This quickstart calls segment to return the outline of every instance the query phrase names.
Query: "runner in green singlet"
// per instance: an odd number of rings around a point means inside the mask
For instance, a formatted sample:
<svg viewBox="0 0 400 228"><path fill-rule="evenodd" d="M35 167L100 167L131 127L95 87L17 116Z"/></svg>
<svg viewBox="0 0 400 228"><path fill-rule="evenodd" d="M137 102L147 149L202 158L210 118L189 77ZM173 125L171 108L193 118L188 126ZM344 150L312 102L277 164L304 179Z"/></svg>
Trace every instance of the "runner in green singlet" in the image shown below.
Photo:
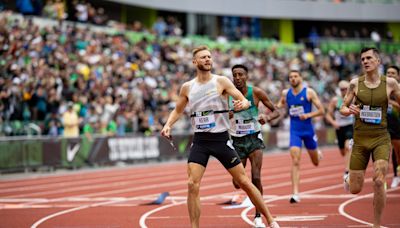
<svg viewBox="0 0 400 228"><path fill-rule="evenodd" d="M261 172L263 152L262 149L265 148L261 131L261 124L276 118L279 117L279 113L265 92L259 88L247 84L248 76L248 67L239 64L232 67L233 81L236 88L249 100L251 104L249 108L245 110L230 112L230 116L231 127L229 130L233 143L233 145L245 167L247 163L247 159L249 159L251 164L251 174L252 182L263 194L263 189L261 181ZM259 114L258 106L261 101L272 112L265 116ZM264 227L260 213L257 209L256 214L253 222L255 227ZM231 111L233 108L232 98L230 97L229 103ZM238 188L240 187L233 181L235 187Z"/></svg>

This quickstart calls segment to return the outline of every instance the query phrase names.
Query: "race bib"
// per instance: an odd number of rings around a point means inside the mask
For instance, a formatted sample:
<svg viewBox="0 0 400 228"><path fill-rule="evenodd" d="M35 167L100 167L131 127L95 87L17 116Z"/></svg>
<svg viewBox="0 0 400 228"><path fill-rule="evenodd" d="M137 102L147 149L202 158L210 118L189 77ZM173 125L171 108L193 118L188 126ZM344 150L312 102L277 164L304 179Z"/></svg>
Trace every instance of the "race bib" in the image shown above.
<svg viewBox="0 0 400 228"><path fill-rule="evenodd" d="M303 106L297 106L293 105L289 108L289 112L290 116L297 117L303 114L304 114L304 110Z"/></svg>
<svg viewBox="0 0 400 228"><path fill-rule="evenodd" d="M380 107L373 107L366 105L364 105L362 110L360 110L360 118L363 122L367 123L376 124L380 124L382 120L382 108Z"/></svg>
<svg viewBox="0 0 400 228"><path fill-rule="evenodd" d="M242 135L250 134L255 132L255 125L253 119L246 120L238 119L236 121L236 134L244 134Z"/></svg>
<svg viewBox="0 0 400 228"><path fill-rule="evenodd" d="M196 112L195 111L193 119L194 118L195 125L197 129L205 129L212 128L216 126L214 112L212 111L204 111L202 112Z"/></svg>

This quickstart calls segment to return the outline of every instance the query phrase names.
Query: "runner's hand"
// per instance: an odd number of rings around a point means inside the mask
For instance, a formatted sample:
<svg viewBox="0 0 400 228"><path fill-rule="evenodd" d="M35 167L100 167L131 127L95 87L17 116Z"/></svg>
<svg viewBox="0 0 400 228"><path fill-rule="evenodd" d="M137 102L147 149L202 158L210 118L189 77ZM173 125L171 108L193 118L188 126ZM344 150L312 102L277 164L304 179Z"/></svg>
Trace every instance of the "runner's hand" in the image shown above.
<svg viewBox="0 0 400 228"><path fill-rule="evenodd" d="M238 100L233 100L234 110L236 111L245 110L243 109L248 109L250 106L250 102L247 100L242 101Z"/></svg>
<svg viewBox="0 0 400 228"><path fill-rule="evenodd" d="M359 105L357 105L351 104L349 107L349 109L350 113L355 115L359 115L360 111L360 109Z"/></svg>
<svg viewBox="0 0 400 228"><path fill-rule="evenodd" d="M161 135L169 140L171 139L171 135L170 131L171 133L171 128L168 126L164 126L160 133Z"/></svg>
<svg viewBox="0 0 400 228"><path fill-rule="evenodd" d="M260 114L258 120L258 122L262 125L266 124L266 123L271 121L271 119L268 115Z"/></svg>
<svg viewBox="0 0 400 228"><path fill-rule="evenodd" d="M303 114L298 117L302 120L305 120L311 117L307 114Z"/></svg>

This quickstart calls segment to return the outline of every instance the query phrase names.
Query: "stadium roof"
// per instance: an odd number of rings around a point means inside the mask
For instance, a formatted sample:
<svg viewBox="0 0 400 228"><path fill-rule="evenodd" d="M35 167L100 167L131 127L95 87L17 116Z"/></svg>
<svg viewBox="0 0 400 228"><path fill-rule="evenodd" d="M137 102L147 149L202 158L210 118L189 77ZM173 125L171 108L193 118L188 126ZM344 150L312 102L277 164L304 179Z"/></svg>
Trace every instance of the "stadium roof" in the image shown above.
<svg viewBox="0 0 400 228"><path fill-rule="evenodd" d="M352 2L336 3L328 1L310 1L288 0L203 0L201 1L195 0L110 0L108 1L118 2L130 5L161 10L175 11L180 12L188 12L204 14L244 16L266 18L282 18L308 20L324 20L347 21L395 22L400 22L400 3L358 3Z"/></svg>

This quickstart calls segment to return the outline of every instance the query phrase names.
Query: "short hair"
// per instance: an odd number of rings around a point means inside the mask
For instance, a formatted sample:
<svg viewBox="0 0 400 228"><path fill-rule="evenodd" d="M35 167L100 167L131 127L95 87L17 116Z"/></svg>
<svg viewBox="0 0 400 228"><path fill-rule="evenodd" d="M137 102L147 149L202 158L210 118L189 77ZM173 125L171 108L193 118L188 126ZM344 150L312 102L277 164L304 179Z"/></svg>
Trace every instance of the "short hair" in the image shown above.
<svg viewBox="0 0 400 228"><path fill-rule="evenodd" d="M375 55L379 57L380 56L380 52L377 48L373 47L365 47L363 48L362 48L360 52L360 56L364 53L368 51L372 50Z"/></svg>
<svg viewBox="0 0 400 228"><path fill-rule="evenodd" d="M192 54L194 58L196 54L201 51L205 50L209 50L209 49L206 45L203 45L199 46L193 49Z"/></svg>
<svg viewBox="0 0 400 228"><path fill-rule="evenodd" d="M338 84L339 88L348 88L350 83L346 80L341 80Z"/></svg>
<svg viewBox="0 0 400 228"><path fill-rule="evenodd" d="M246 73L248 73L248 69L245 65L239 64L235 64L231 69L232 73L233 71L233 70L237 68L241 68L241 69L245 70Z"/></svg>
<svg viewBox="0 0 400 228"><path fill-rule="evenodd" d="M387 69L390 69L391 68L396 70L398 75L400 74L400 68L398 66L394 65L390 65Z"/></svg>
<svg viewBox="0 0 400 228"><path fill-rule="evenodd" d="M292 73L298 73L300 77L302 77L301 72L298 70L290 70L288 74L289 75Z"/></svg>

